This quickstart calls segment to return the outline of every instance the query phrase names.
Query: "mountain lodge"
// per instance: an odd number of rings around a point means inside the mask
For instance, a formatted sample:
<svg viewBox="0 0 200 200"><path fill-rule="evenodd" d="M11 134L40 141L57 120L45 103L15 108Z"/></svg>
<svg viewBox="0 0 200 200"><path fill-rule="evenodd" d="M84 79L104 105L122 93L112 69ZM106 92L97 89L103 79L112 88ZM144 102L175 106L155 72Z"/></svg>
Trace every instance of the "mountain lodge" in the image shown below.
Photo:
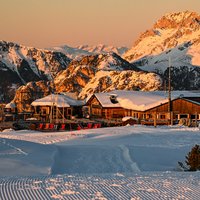
<svg viewBox="0 0 200 200"><path fill-rule="evenodd" d="M86 101L86 105L88 108L89 114L91 118L119 119L127 116L131 116L138 119L139 123L148 124L152 124L156 120L158 124L170 124L170 118L169 105L168 94L164 91L154 91L150 92L134 91L113 91L106 93L99 93L91 95ZM171 115L174 122L181 119L190 120L200 120L200 92L182 91L173 91L171 101L172 111Z"/></svg>
<svg viewBox="0 0 200 200"><path fill-rule="evenodd" d="M69 94L52 94L36 100L31 103L32 108L32 112L31 116L39 121L50 123L66 123L70 120L77 119L83 120L83 118L88 118L92 120L98 120L122 122L122 118L130 117L136 121L133 123L139 123L149 125L157 124L158 125L168 125L171 123L177 123L180 121L184 121L188 123L197 123L197 120L200 120L200 91L172 91L171 98L171 113L169 110L169 103L168 94L164 91L151 91L147 92L139 91L134 91L116 90L105 93L96 93L90 96L84 101L78 100ZM4 111L6 118L15 121L17 118L17 109L16 103L12 102L6 105Z"/></svg>

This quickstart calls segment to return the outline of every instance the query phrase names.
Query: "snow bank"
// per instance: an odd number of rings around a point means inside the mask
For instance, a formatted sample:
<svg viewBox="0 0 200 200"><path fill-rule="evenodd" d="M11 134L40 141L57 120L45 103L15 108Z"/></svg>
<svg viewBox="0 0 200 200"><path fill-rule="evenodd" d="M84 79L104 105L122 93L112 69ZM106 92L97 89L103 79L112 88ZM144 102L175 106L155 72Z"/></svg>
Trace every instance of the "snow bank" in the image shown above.
<svg viewBox="0 0 200 200"><path fill-rule="evenodd" d="M23 152L27 153L17 158L10 154L6 157L10 159L9 163L15 162L22 163L26 163L28 159L31 164L34 159L33 170L36 166L36 172L40 171L44 174L85 173L89 174L98 173L134 173L148 171L177 171L177 161L185 161L185 156L196 143L196 141L200 141L199 128L167 127L162 127L158 128L138 126L128 126L126 127L119 127L95 129L69 132L47 132L43 133L32 131L14 131L0 134L0 138L6 138L4 144L0 149L0 153L5 154L4 149L5 146L10 148L21 149L18 153ZM44 157L49 160L47 166L41 166L41 162ZM0 155L0 162L4 162L6 160ZM21 173L20 168L11 173ZM0 176L4 176L4 171L3 168L0 172ZM24 164L23 167L30 169L30 166ZM35 175L31 171L29 175ZM39 165L41 168L37 169ZM30 141L28 143L24 141ZM7 172L9 171L7 167Z"/></svg>
<svg viewBox="0 0 200 200"><path fill-rule="evenodd" d="M0 199L103 199L199 199L199 173L189 173L181 172L177 167L177 161L185 161L185 156L188 152L200 139L200 133L198 128L188 128L175 126L171 127L160 127L130 126L128 127L117 127L85 130L81 131L67 132L42 133L31 131L19 131L5 132L0 134L0 178ZM5 178L5 176L18 176L18 178Z"/></svg>

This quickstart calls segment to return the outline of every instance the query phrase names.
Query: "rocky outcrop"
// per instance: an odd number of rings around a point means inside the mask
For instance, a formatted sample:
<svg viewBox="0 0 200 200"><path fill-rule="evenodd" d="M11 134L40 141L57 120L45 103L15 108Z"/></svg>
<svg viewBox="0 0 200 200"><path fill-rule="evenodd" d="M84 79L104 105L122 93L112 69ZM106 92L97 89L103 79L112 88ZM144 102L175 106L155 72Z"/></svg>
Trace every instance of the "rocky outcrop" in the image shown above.
<svg viewBox="0 0 200 200"><path fill-rule="evenodd" d="M37 82L30 82L27 84L18 88L16 92L15 96L13 100L17 106L18 110L18 112L30 112L32 108L31 105L32 102L37 99L46 96L51 93L53 92L53 87L52 82L48 81L39 81Z"/></svg>
<svg viewBox="0 0 200 200"><path fill-rule="evenodd" d="M78 94L82 91L83 88L87 86L91 79L97 76L97 72L101 71L103 73L109 71L116 71L121 72L125 70L141 71L136 67L135 67L114 53L109 53L111 54L106 54L96 55L86 56L79 60L75 60L71 62L67 69L62 71L56 76L54 80L55 86L57 91L74 92Z"/></svg>
<svg viewBox="0 0 200 200"><path fill-rule="evenodd" d="M79 98L85 98L90 94L101 92L108 92L114 90L135 90L148 91L152 91L161 89L162 84L162 80L159 76L154 73L148 73L140 71L140 72L128 70L120 72L121 71L100 71L96 73L96 74L87 84L81 91L79 94Z"/></svg>

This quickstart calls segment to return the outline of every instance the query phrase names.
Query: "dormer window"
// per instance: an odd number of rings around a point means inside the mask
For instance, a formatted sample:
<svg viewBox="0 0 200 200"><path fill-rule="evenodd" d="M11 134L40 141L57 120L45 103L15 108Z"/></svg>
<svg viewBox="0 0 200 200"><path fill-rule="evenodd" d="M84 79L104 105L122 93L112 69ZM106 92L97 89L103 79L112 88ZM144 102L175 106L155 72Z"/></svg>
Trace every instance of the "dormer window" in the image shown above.
<svg viewBox="0 0 200 200"><path fill-rule="evenodd" d="M111 103L116 104L118 103L117 96L118 95L113 94L111 96L110 94L110 99Z"/></svg>

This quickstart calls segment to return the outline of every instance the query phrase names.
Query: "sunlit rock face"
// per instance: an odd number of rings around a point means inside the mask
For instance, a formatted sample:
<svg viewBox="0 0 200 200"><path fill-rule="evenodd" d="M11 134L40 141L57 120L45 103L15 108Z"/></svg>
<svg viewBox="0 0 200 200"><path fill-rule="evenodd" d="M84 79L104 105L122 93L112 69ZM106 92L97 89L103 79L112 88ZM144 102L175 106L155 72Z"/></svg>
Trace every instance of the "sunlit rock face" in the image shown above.
<svg viewBox="0 0 200 200"><path fill-rule="evenodd" d="M141 69L148 71L155 72L159 74L166 80L168 75L168 69L169 64L172 66L172 85L174 89L199 89L200 83L200 72L199 68L200 64L200 15L194 12L184 11L186 12L171 13L165 15L154 24L152 28L143 33L135 42L132 48L123 55L124 58L130 62ZM172 62L169 63L169 57Z"/></svg>

